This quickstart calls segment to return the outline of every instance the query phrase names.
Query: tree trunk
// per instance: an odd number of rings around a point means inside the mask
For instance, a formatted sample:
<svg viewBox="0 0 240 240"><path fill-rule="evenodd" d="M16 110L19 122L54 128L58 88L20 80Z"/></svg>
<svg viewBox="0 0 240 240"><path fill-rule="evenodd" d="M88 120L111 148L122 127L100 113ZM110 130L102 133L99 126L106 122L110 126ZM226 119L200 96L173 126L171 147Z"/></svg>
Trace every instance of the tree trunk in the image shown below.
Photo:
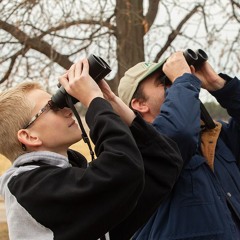
<svg viewBox="0 0 240 240"><path fill-rule="evenodd" d="M125 71L137 63L144 60L144 40L143 42L144 34L144 26L143 24L144 20L143 11L142 0L137 0L133 1L129 0L116 0L116 25L117 31L116 35L117 41L117 50L118 68L118 72L113 82L110 84L113 91L116 92L117 87L121 77L124 75ZM123 60L127 57L127 60Z"/></svg>

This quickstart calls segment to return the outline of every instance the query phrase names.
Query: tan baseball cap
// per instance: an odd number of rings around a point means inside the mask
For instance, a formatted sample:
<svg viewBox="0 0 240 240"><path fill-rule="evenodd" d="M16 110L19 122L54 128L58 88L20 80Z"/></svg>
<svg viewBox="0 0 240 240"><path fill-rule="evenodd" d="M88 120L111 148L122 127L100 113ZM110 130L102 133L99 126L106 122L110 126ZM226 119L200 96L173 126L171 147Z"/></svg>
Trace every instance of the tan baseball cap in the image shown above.
<svg viewBox="0 0 240 240"><path fill-rule="evenodd" d="M151 74L161 68L165 62L165 60L163 61L158 63L150 62L141 62L137 64L125 72L124 76L120 79L120 82L118 88L118 94L121 99L129 106L131 100L133 95L135 92L140 82L144 80L146 78Z"/></svg>

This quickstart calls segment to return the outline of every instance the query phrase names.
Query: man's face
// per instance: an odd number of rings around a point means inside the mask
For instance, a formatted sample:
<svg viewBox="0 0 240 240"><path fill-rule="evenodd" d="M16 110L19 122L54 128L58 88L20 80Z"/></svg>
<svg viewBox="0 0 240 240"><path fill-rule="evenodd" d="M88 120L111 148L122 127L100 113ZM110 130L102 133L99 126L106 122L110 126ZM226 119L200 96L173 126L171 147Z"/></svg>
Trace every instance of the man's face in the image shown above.
<svg viewBox="0 0 240 240"><path fill-rule="evenodd" d="M165 92L164 85L159 82L161 81L155 81L160 77L160 73L157 72L142 82L141 86L143 93L145 97L144 103L148 109L148 112L142 114L143 117L146 121L151 122L155 119L160 112L161 105L162 105L165 99Z"/></svg>
<svg viewBox="0 0 240 240"><path fill-rule="evenodd" d="M32 124L27 127L27 129L36 136L42 141L42 145L39 150L44 150L53 151L59 153L64 152L70 146L81 139L81 132L78 125L74 119L72 111L68 108L65 108L56 110L49 108L41 114ZM52 96L44 91L37 89L35 89L28 93L27 97L35 106L32 112L32 117L36 115L47 103Z"/></svg>

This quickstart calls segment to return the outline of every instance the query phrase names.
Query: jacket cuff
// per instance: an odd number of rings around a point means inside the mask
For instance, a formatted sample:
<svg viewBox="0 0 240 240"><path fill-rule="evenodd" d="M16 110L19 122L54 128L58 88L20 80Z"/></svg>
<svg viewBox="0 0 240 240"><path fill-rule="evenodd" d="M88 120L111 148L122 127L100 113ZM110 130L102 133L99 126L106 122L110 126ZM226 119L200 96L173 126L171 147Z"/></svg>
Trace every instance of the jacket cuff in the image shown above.
<svg viewBox="0 0 240 240"><path fill-rule="evenodd" d="M236 78L232 78L225 74L221 74L220 72L219 76L223 78L226 82L226 83L223 88L220 89L215 91L210 91L208 92L216 98L220 98L224 99L224 98L228 99L230 95L231 97L234 91L235 92L236 89L238 89L238 82L239 80L235 77Z"/></svg>

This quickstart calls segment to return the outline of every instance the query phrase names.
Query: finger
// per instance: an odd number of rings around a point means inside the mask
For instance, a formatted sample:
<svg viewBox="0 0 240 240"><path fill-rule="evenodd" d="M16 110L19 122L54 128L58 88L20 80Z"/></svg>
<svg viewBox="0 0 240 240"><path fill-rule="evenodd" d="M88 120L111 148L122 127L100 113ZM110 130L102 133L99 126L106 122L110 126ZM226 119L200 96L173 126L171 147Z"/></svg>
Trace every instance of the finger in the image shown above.
<svg viewBox="0 0 240 240"><path fill-rule="evenodd" d="M59 83L63 86L65 86L68 82L68 73L63 74L65 75L60 76L58 80L59 80Z"/></svg>
<svg viewBox="0 0 240 240"><path fill-rule="evenodd" d="M107 82L103 79L102 78L99 82L98 80L98 84L100 88L100 89L107 90L111 89L110 88Z"/></svg>
<svg viewBox="0 0 240 240"><path fill-rule="evenodd" d="M192 65L191 64L190 69L192 74L195 74L196 70L194 66Z"/></svg>
<svg viewBox="0 0 240 240"><path fill-rule="evenodd" d="M76 78L80 77L80 76L82 72L83 65L82 61L80 61L76 63L75 70L75 74L74 72L75 76L76 77L78 77Z"/></svg>
<svg viewBox="0 0 240 240"><path fill-rule="evenodd" d="M74 80L75 72L75 68L76 64L73 64L68 71L68 77L69 81L70 81Z"/></svg>
<svg viewBox="0 0 240 240"><path fill-rule="evenodd" d="M61 78L67 78L68 74L68 72L65 73L58 78L59 82Z"/></svg>
<svg viewBox="0 0 240 240"><path fill-rule="evenodd" d="M105 81L102 79L98 81L98 84L101 89L105 86Z"/></svg>
<svg viewBox="0 0 240 240"><path fill-rule="evenodd" d="M82 74L86 75L89 74L89 64L87 59L85 59L87 58L83 59L82 63L83 65L82 70Z"/></svg>

